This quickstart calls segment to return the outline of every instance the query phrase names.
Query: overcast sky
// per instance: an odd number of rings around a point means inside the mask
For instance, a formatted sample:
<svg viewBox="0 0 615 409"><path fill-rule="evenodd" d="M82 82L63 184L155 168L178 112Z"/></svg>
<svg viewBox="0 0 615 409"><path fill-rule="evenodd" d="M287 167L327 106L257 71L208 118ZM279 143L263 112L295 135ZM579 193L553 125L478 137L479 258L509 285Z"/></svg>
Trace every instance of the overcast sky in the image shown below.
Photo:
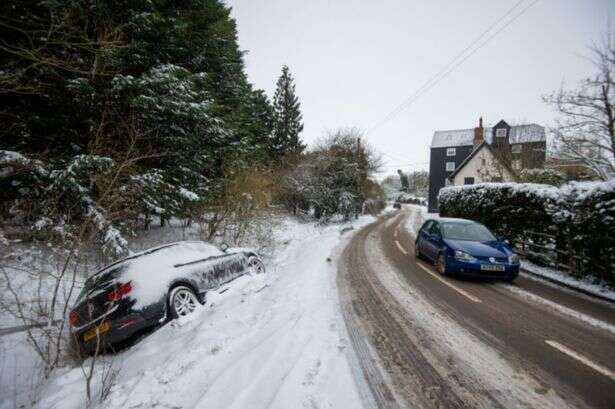
<svg viewBox="0 0 615 409"><path fill-rule="evenodd" d="M366 131L379 124L365 139L384 155L387 174L399 167L407 171L428 168L430 140L435 130L472 128L483 115L486 125L492 125L501 119L516 123L533 122L547 126L553 123L554 112L541 101L541 96L558 88L563 83L572 85L579 79L592 73L592 66L582 57L587 54L586 47L604 35L608 18L615 19L615 0L539 0L462 64L397 115L382 123L387 115L414 93L495 22L520 1L520 5L489 33L494 33L535 0L529 0L256 0L227 0L238 23L240 47L247 51L245 58L249 80L272 96L282 65L287 64L295 78L305 123L303 138L309 145L327 132L342 127L357 127Z"/></svg>

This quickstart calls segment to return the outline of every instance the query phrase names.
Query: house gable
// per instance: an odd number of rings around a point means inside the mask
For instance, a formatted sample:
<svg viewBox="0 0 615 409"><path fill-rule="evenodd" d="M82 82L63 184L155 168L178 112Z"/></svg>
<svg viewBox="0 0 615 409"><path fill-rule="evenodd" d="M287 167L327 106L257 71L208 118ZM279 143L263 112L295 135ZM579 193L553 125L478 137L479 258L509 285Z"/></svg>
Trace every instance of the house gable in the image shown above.
<svg viewBox="0 0 615 409"><path fill-rule="evenodd" d="M499 121L492 129L492 137L491 144L494 146L502 145L506 144L510 144L511 126L507 124L504 120Z"/></svg>
<svg viewBox="0 0 615 409"><path fill-rule="evenodd" d="M461 185L465 184L466 179L471 179L474 183L478 183L492 181L501 181L506 182L515 180L515 175L509 167L498 159L494 151L489 144L484 142L471 153L449 177L449 178L454 185Z"/></svg>

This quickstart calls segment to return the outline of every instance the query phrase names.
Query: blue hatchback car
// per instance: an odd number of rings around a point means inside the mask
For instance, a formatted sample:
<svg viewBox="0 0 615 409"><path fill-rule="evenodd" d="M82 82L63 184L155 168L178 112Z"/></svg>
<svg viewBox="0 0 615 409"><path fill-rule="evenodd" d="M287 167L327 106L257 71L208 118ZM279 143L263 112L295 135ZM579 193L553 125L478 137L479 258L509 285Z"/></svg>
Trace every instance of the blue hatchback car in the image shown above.
<svg viewBox="0 0 615 409"><path fill-rule="evenodd" d="M507 243L497 239L484 225L473 221L462 219L443 218L427 220L420 229L415 244L415 257L428 259L435 263L439 272L444 275L453 275L482 278L501 279L511 282L519 275L519 258L511 249Z"/></svg>

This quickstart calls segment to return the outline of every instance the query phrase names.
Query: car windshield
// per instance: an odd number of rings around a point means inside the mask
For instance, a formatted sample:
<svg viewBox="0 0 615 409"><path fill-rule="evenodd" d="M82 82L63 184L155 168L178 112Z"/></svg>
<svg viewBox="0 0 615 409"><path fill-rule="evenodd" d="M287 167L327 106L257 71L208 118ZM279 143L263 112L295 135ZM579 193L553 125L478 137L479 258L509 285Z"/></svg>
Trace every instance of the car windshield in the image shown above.
<svg viewBox="0 0 615 409"><path fill-rule="evenodd" d="M483 225L475 223L461 223L450 222L446 223L442 223L442 234L444 238L456 240L481 241L491 241L496 240L492 233Z"/></svg>

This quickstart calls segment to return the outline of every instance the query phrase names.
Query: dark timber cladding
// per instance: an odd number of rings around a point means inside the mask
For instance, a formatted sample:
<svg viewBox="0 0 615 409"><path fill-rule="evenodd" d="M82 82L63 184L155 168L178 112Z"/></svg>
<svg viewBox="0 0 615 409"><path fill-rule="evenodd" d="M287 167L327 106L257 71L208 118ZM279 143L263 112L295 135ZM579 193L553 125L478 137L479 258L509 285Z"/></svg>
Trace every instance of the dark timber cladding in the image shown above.
<svg viewBox="0 0 615 409"><path fill-rule="evenodd" d="M429 176L428 212L437 212L437 197L440 189L444 187L447 177L454 172L452 171L446 171L446 162L455 162L455 168L464 161L467 156L472 152L474 146L471 145L467 146L455 146L455 156L447 156L447 147L435 148L431 149Z"/></svg>

